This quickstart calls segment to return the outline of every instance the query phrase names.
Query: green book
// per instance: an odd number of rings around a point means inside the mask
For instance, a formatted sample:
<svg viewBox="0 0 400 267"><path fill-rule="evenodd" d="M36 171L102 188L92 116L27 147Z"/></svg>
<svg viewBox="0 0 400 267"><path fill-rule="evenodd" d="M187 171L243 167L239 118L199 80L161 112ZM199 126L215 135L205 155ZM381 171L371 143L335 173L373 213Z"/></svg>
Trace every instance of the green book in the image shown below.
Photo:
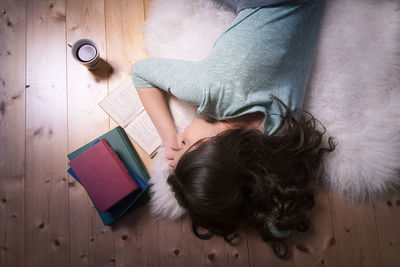
<svg viewBox="0 0 400 267"><path fill-rule="evenodd" d="M103 135L95 139L89 143L82 147L74 151L68 155L69 160L72 160L92 146L95 142L105 138L116 153L123 162L137 174L147 183L150 177L144 167L140 158L135 150L132 145L130 141L122 127L118 126L117 127Z"/></svg>

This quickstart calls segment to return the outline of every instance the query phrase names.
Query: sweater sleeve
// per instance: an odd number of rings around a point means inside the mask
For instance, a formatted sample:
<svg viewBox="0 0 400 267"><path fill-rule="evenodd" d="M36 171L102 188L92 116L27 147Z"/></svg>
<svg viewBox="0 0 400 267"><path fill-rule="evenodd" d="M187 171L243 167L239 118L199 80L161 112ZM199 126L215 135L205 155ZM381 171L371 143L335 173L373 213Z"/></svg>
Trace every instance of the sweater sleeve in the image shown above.
<svg viewBox="0 0 400 267"><path fill-rule="evenodd" d="M202 72L198 62L193 62L181 60L157 58L148 58L137 61L132 68L132 77L135 87L142 88L156 87L165 91L177 97L178 99L199 105L202 101L203 97L203 88L200 87L199 82L201 78L200 72Z"/></svg>

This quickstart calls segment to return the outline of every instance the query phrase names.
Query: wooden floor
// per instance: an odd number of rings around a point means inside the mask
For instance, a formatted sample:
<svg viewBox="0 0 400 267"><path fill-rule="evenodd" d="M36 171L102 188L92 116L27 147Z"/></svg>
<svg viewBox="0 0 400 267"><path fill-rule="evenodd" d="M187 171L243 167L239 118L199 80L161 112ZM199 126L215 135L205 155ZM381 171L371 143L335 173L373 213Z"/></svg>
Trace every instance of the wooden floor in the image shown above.
<svg viewBox="0 0 400 267"><path fill-rule="evenodd" d="M0 267L37 266L280 266L400 266L400 193L394 194L379 201L354 205L346 204L336 196L319 189L318 202L312 213L313 227L307 234L297 234L291 239L292 257L287 261L281 261L274 257L270 246L262 242L253 229L241 229L241 242L236 246L231 246L216 236L209 241L201 241L193 236L188 219L174 223L158 222L150 215L148 205L134 211L111 227L104 227L86 193L67 173L67 154L116 126L97 105L123 78L129 75L131 65L137 60L146 56L141 35L142 26L149 9L150 2L140 0L56 0L52 1L30 0L0 0L0 263ZM87 36L97 42L104 61L100 70L90 72L73 60L67 43ZM148 168L152 161L141 153L144 162Z"/></svg>

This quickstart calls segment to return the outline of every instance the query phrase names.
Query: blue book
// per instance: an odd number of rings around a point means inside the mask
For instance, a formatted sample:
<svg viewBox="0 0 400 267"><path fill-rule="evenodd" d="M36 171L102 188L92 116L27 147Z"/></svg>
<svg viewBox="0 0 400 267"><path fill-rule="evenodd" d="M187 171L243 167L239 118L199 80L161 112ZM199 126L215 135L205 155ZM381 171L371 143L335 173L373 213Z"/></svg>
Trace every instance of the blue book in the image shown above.
<svg viewBox="0 0 400 267"><path fill-rule="evenodd" d="M136 190L120 201L112 207L106 212L100 212L96 206L92 200L92 202L98 213L104 225L110 225L126 213L128 210L138 199L145 191L148 187L146 183L130 169L127 168L130 173L135 179L140 188L140 189ZM79 179L70 167L68 172L74 179L80 183Z"/></svg>

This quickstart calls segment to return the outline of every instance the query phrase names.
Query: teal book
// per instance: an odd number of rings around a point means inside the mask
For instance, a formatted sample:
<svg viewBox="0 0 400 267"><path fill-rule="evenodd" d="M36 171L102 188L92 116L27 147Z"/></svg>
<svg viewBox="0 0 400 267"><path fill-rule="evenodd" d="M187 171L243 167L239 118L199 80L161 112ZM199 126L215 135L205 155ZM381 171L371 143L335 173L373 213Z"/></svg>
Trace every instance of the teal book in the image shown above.
<svg viewBox="0 0 400 267"><path fill-rule="evenodd" d="M150 177L144 167L141 160L122 127L118 126L105 134L93 140L84 146L74 151L68 155L69 160L72 160L91 147L96 143L103 138L107 140L111 147L118 156L132 176L133 180L141 189L128 196L118 203L107 212L101 212L96 208L105 226L111 224L121 217L130 209L134 209L148 202L149 198L149 186L148 182ZM71 176L79 182L79 178L70 168L68 171Z"/></svg>
<svg viewBox="0 0 400 267"><path fill-rule="evenodd" d="M135 150L132 145L130 141L122 127L118 126L117 127L103 135L93 140L84 146L74 151L68 155L69 160L72 160L92 146L95 142L99 141L104 138L106 139L112 148L123 162L137 174L147 183L150 178L142 163L140 158Z"/></svg>

